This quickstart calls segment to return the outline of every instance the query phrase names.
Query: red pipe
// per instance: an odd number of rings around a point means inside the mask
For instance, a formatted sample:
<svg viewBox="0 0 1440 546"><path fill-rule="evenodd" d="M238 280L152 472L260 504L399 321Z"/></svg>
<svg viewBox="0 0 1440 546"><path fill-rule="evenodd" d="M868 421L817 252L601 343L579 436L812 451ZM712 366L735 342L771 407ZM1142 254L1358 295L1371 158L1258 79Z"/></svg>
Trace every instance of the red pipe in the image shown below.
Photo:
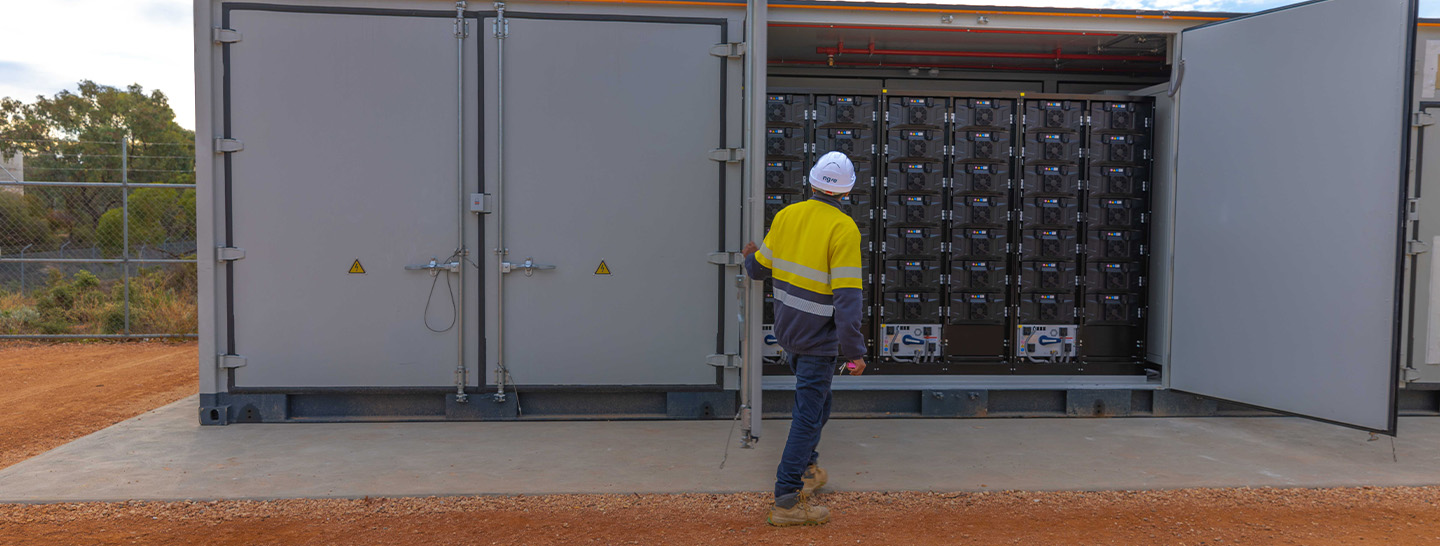
<svg viewBox="0 0 1440 546"><path fill-rule="evenodd" d="M838 47L816 47L816 53L826 55L856 54L867 55L894 55L985 58L1033 59L1056 60L1096 60L1119 61L1149 61L1158 62L1166 60L1164 56L1128 55L1105 55L1049 53L986 52L968 51L913 50L844 48L841 43Z"/></svg>
<svg viewBox="0 0 1440 546"><path fill-rule="evenodd" d="M956 28L899 27L893 26L845 25L830 25L771 23L768 27L775 28L814 28L837 29L882 30L939 32L960 32L994 34L1041 35L1116 37L1121 35L1112 33L1078 32L1046 31L1011 30Z"/></svg>
<svg viewBox="0 0 1440 546"><path fill-rule="evenodd" d="M1037 67L985 64L926 64L922 65L904 64L889 64L878 62L829 61L772 59L767 64L774 65L810 65L883 68L920 68L924 69L935 68L971 70L1003 70L1053 72L1084 72L1107 73L1162 73L1164 69L1117 69L1095 68L1053 67Z"/></svg>

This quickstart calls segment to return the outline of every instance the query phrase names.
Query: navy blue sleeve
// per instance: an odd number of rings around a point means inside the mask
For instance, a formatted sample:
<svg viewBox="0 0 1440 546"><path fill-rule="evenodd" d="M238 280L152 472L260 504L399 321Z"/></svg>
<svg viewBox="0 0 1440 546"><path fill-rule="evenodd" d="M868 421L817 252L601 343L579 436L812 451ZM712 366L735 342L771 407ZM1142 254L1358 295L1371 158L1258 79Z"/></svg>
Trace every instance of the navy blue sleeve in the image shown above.
<svg viewBox="0 0 1440 546"><path fill-rule="evenodd" d="M755 252L745 258L745 266L748 276L755 280L765 280L770 278L772 274L771 269L766 267L758 262L755 257Z"/></svg>
<svg viewBox="0 0 1440 546"><path fill-rule="evenodd" d="M839 357L844 363L863 358L866 353L866 341L861 329L861 325L863 318L863 293L861 289L851 288L841 288L833 290L834 317L839 345Z"/></svg>

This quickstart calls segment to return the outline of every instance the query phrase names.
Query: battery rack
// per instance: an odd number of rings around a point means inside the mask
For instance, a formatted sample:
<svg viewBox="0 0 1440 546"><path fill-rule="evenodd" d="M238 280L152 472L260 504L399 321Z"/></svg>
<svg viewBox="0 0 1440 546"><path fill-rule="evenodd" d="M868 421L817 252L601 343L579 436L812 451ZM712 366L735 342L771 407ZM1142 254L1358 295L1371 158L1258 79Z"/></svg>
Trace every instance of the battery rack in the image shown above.
<svg viewBox="0 0 1440 546"><path fill-rule="evenodd" d="M841 206L861 230L869 374L1125 374L1144 373L1146 294L1154 111L1150 99L1120 96L1003 94L974 95L934 92L847 92L784 89L767 97L765 225L783 207L809 196L805 174L818 156L838 149L856 165L858 183ZM774 301L766 283L765 316L765 375L789 375L771 330Z"/></svg>

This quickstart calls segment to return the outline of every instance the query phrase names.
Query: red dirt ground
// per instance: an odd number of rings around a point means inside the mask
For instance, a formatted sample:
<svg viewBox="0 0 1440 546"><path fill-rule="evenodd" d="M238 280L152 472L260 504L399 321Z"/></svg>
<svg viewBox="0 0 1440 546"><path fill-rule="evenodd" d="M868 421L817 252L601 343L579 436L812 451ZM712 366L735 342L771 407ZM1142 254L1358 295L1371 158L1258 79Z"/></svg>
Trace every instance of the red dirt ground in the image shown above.
<svg viewBox="0 0 1440 546"><path fill-rule="evenodd" d="M1317 546L1371 544L1398 545L1440 544L1440 488L1365 488L1318 490L1235 489L1146 492L976 493L824 493L818 501L834 509L834 521L822 527L778 529L765 526L766 495L577 495L445 498L0 505L0 544L212 544L216 545L301 544L405 545L496 544L550 545L603 544L868 544L1187 545L1268 544ZM124 419L196 392L196 344L129 343L125 344L0 345L0 469Z"/></svg>

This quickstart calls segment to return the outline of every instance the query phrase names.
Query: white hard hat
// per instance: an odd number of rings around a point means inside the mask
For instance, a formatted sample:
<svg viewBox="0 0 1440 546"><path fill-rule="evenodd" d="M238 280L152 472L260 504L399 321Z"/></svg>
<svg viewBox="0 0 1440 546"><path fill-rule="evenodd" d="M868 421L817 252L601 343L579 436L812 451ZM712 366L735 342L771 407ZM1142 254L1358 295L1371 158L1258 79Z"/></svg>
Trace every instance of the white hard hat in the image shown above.
<svg viewBox="0 0 1440 546"><path fill-rule="evenodd" d="M814 167L810 170L808 179L811 186L816 189L832 193L848 193L853 187L856 181L855 169L851 160L843 153L836 151L831 151L820 157Z"/></svg>

